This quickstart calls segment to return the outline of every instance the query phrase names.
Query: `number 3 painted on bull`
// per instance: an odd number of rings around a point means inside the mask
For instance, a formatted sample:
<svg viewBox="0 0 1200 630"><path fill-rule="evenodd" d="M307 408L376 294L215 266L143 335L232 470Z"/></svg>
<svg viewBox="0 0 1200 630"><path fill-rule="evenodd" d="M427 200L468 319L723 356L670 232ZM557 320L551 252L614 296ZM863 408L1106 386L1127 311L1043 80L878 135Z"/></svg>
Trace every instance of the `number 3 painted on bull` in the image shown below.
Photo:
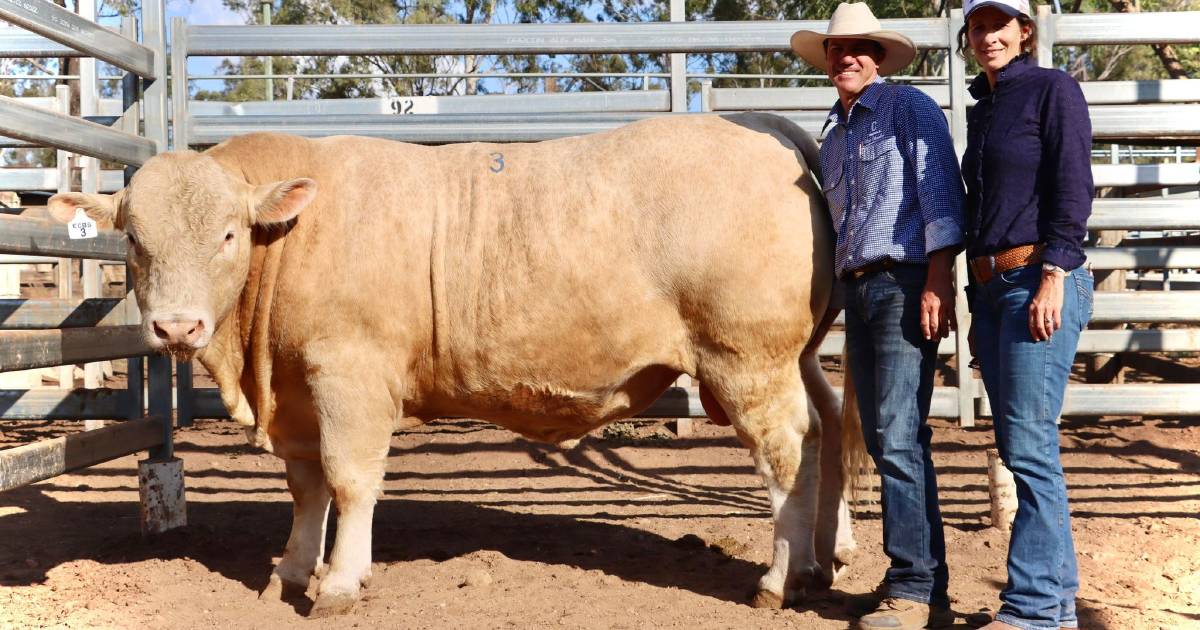
<svg viewBox="0 0 1200 630"><path fill-rule="evenodd" d="M498 152L489 154L492 160L491 166L489 166L489 170L494 173L500 173L505 167L503 154Z"/></svg>

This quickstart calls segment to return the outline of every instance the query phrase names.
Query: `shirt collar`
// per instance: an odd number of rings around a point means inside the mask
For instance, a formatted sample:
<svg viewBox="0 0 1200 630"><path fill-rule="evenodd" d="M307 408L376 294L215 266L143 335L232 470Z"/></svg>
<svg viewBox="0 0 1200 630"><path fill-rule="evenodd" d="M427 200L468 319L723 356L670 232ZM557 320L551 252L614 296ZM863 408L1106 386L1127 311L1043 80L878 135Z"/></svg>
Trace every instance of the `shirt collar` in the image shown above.
<svg viewBox="0 0 1200 630"><path fill-rule="evenodd" d="M883 91L882 85L885 83L883 77L876 76L876 79L865 87L862 93L851 107L852 110L860 105L869 109L874 110ZM835 124L842 122L846 117L840 97L831 109L826 121Z"/></svg>
<svg viewBox="0 0 1200 630"><path fill-rule="evenodd" d="M997 77L997 86L1007 80L1011 80L1037 65L1027 53L1021 53L1000 70ZM987 96L993 91L987 79L986 73L981 72L971 83L968 88L969 93L977 100Z"/></svg>

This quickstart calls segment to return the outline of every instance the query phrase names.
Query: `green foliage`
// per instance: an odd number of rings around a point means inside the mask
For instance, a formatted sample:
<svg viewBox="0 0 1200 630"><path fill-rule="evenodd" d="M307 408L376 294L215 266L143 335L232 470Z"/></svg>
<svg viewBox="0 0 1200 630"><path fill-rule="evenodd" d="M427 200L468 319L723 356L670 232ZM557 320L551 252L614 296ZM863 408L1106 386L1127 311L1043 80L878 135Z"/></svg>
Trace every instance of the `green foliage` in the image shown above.
<svg viewBox="0 0 1200 630"><path fill-rule="evenodd" d="M1055 65L1069 72L1079 80L1149 80L1170 78L1163 64L1150 45L1111 45L1107 46L1073 47L1060 47L1055 49L1054 56ZM1175 11L1200 11L1200 0L1140 0L1137 4L1142 12ZM1200 45L1172 46L1189 77L1200 78ZM1111 0L1080 0L1069 7L1064 3L1064 11L1077 6L1082 13L1105 13L1114 11Z"/></svg>

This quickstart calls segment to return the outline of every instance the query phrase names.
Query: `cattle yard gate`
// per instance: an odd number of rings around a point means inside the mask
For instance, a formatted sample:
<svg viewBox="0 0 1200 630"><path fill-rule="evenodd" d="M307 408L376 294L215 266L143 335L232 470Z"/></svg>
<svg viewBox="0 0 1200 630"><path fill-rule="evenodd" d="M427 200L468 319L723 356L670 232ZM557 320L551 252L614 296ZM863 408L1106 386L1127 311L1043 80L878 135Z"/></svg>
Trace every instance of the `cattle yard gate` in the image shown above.
<svg viewBox="0 0 1200 630"><path fill-rule="evenodd" d="M132 291L119 300L98 297L99 261L125 261L126 240L118 233L104 229L94 239L70 240L65 226L47 222L37 208L0 217L0 251L9 263L50 262L58 265L60 295L53 299L0 299L0 372L125 358L127 382L125 389L73 389L73 372L60 373L60 389L0 389L0 419L122 419L110 426L0 451L0 492L147 449L150 457L138 465L144 528L152 533L183 524L181 461L173 457L172 418L172 372L170 359L149 353L140 331L138 310ZM0 58L88 57L80 63L80 117L71 117L63 90L52 105L60 111L0 96L0 144L5 148L52 147L59 150L59 169L66 168L66 152L83 155L83 192L98 191L99 159L125 164L129 173L167 145L165 24L162 0L143 1L140 44L134 20L124 20L120 34L99 26L87 17L95 14L92 0L81 2L79 16L45 0L0 3L0 18L16 26L0 30ZM118 117L86 119L96 113L95 58L125 70L121 83L122 102ZM88 259L81 264L84 299L73 298L69 289L72 258ZM95 368L90 366L86 384L95 386ZM68 177L62 176L55 188L67 190Z"/></svg>
<svg viewBox="0 0 1200 630"><path fill-rule="evenodd" d="M170 63L173 148L202 147L250 131L276 131L311 137L351 134L422 143L534 141L601 131L649 116L687 115L689 82L700 81L700 111L775 111L818 136L835 95L833 88L713 88L710 76L686 73L687 53L789 52L790 35L799 29L825 30L825 21L685 22L682 0L671 0L672 22L644 23L420 25L207 26L173 21ZM1099 282L1092 327L1081 338L1079 351L1094 357L1095 376L1112 372L1112 356L1158 360L1138 353L1200 353L1200 292L1169 290L1168 270L1200 270L1200 250L1194 238L1121 238L1126 231L1178 232L1200 230L1200 164L1177 157L1174 163L1119 164L1119 144L1200 144L1200 80L1083 82L1097 142L1111 145L1112 163L1092 167L1099 197L1088 227L1093 236L1088 255ZM0 491L150 447L152 461L171 461L171 363L165 358L149 357L149 410L143 404L142 359L147 350L137 330L138 312L131 292L125 299L21 299L0 301L0 330L39 329L0 333L0 371L130 356L126 390L0 390L0 418L126 418L123 422L101 430L0 452ZM606 92L219 103L188 100L188 58L208 56L260 56L576 54L650 53L671 55L664 89ZM143 1L140 45L132 42L136 29L128 23L124 38L42 0L0 4L0 17L28 30L0 28L0 57L95 56L126 70L120 116L97 117L107 127L4 98L0 100L1 147L50 146L135 167L167 144L163 0ZM1054 15L1046 6L1038 7L1039 63L1049 67L1054 46L1200 43L1200 12ZM1200 391L1195 368L1179 368L1177 382L1129 384L1103 383L1070 384L1063 415L1200 415ZM91 241L67 241L63 227L29 219L0 219L0 251L18 255L13 262L30 262L29 256L69 256L124 260L124 240L110 231ZM967 64L951 50L943 76L921 78L917 84L945 110L958 153L966 148ZM931 416L957 418L964 427L990 412L985 391L968 369L935 390ZM883 27L906 34L923 50L950 50L963 20L961 9L944 18L883 20ZM176 369L176 424L227 416L214 389L192 389L190 364ZM694 418L705 416L696 391L685 378L642 415L647 417ZM103 172L84 160L84 190L116 190L128 174ZM1127 291L1125 270L1163 270L1160 290ZM969 355L964 335L949 337L938 351L964 366ZM834 331L819 350L825 356L840 355L844 336ZM84 114L118 110L116 102L95 101L84 97ZM1153 196L1110 197L1108 190L1148 189ZM970 318L960 291L957 327L965 331ZM0 189L18 189L5 174L0 170ZM955 267L960 286L966 279L962 255ZM29 182L36 174L12 172ZM136 136L140 116L145 134Z"/></svg>

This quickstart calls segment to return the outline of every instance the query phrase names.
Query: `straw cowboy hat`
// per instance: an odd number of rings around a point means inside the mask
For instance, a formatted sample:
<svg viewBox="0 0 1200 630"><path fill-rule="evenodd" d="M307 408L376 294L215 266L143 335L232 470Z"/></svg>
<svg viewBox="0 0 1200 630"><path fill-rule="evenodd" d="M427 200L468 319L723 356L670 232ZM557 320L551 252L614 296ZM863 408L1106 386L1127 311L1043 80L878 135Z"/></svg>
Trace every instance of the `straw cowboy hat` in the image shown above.
<svg viewBox="0 0 1200 630"><path fill-rule="evenodd" d="M889 75L907 66L916 57L916 47L909 38L897 32L882 30L880 23L866 3L850 3L842 2L835 10L829 22L826 33L804 30L794 33L791 39L791 47L796 54L815 67L828 70L824 45L825 40L832 38L847 38L866 39L878 42L885 49L885 58L878 64L879 75Z"/></svg>

